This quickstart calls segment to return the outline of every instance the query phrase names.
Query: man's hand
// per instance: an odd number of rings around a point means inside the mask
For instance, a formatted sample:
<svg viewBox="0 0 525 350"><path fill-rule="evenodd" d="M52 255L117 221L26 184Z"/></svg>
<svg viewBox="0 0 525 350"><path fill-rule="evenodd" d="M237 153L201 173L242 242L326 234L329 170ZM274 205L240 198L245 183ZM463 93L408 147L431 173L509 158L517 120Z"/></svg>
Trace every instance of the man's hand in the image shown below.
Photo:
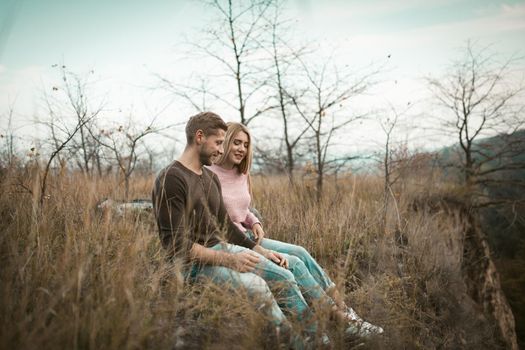
<svg viewBox="0 0 525 350"><path fill-rule="evenodd" d="M258 244L260 244L261 240L264 238L265 234L261 224L259 223L257 223L252 226L252 231L256 240L255 242Z"/></svg>
<svg viewBox="0 0 525 350"><path fill-rule="evenodd" d="M227 266L239 272L252 272L255 268L260 259L256 254L248 250L249 251L238 252L240 253L229 254L231 255L227 262Z"/></svg>
<svg viewBox="0 0 525 350"><path fill-rule="evenodd" d="M257 245L252 249L262 255L266 258L274 262L280 266L286 268L288 268L288 260L283 256L279 253L271 250L266 249L259 245Z"/></svg>

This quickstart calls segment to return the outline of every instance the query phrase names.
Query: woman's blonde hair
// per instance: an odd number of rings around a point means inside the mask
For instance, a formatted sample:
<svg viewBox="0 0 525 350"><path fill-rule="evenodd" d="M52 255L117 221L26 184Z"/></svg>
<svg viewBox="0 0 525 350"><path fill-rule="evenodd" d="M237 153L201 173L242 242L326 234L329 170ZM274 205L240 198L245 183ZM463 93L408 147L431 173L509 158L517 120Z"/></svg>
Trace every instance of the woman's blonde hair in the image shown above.
<svg viewBox="0 0 525 350"><path fill-rule="evenodd" d="M224 153L214 162L218 165L222 165L225 161L229 155L236 134L241 131L245 133L248 137L248 147L246 151L246 155L240 164L236 165L239 172L243 174L249 175L251 167L252 161L252 140L251 135L247 127L241 123L235 122L228 122L227 124L228 128L225 136L224 147Z"/></svg>

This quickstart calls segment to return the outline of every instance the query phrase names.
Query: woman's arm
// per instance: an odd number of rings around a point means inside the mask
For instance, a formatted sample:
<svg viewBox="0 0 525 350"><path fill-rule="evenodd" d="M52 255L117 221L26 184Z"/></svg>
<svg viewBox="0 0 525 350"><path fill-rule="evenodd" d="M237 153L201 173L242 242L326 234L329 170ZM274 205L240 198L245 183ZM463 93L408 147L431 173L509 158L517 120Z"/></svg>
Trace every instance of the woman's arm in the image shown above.
<svg viewBox="0 0 525 350"><path fill-rule="evenodd" d="M265 237L265 233L263 228L261 224L259 223L257 223L252 226L252 231L254 235L256 244L260 244L260 241Z"/></svg>
<svg viewBox="0 0 525 350"><path fill-rule="evenodd" d="M245 227L253 230L253 226L256 224L262 225L260 221L255 214L248 210L248 214L246 216L245 220L242 222Z"/></svg>

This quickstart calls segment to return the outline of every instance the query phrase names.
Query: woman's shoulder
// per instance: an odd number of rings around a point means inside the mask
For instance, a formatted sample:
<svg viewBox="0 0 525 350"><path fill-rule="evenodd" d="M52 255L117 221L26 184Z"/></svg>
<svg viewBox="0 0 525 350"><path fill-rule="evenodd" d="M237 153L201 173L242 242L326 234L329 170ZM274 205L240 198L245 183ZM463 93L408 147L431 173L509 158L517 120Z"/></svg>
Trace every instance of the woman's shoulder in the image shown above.
<svg viewBox="0 0 525 350"><path fill-rule="evenodd" d="M205 164L204 169L207 169L215 173L216 173L220 172L222 168L217 165L213 164L211 165L206 165Z"/></svg>
<svg viewBox="0 0 525 350"><path fill-rule="evenodd" d="M240 178L244 178L247 176L246 175L239 172L236 168L232 169L225 169L220 166L214 164L209 166L204 167L216 174L221 180L224 179L228 179L235 180Z"/></svg>

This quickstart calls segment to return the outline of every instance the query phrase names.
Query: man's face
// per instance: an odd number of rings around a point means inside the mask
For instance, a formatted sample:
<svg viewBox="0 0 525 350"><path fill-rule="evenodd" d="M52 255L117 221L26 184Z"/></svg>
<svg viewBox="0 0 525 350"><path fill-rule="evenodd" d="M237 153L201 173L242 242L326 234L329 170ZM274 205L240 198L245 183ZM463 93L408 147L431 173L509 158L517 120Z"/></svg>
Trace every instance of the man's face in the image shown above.
<svg viewBox="0 0 525 350"><path fill-rule="evenodd" d="M212 161L223 153L224 151L223 145L225 136L225 131L221 129L218 129L215 134L211 134L207 136L203 136L199 155L200 163L203 165L212 165Z"/></svg>

